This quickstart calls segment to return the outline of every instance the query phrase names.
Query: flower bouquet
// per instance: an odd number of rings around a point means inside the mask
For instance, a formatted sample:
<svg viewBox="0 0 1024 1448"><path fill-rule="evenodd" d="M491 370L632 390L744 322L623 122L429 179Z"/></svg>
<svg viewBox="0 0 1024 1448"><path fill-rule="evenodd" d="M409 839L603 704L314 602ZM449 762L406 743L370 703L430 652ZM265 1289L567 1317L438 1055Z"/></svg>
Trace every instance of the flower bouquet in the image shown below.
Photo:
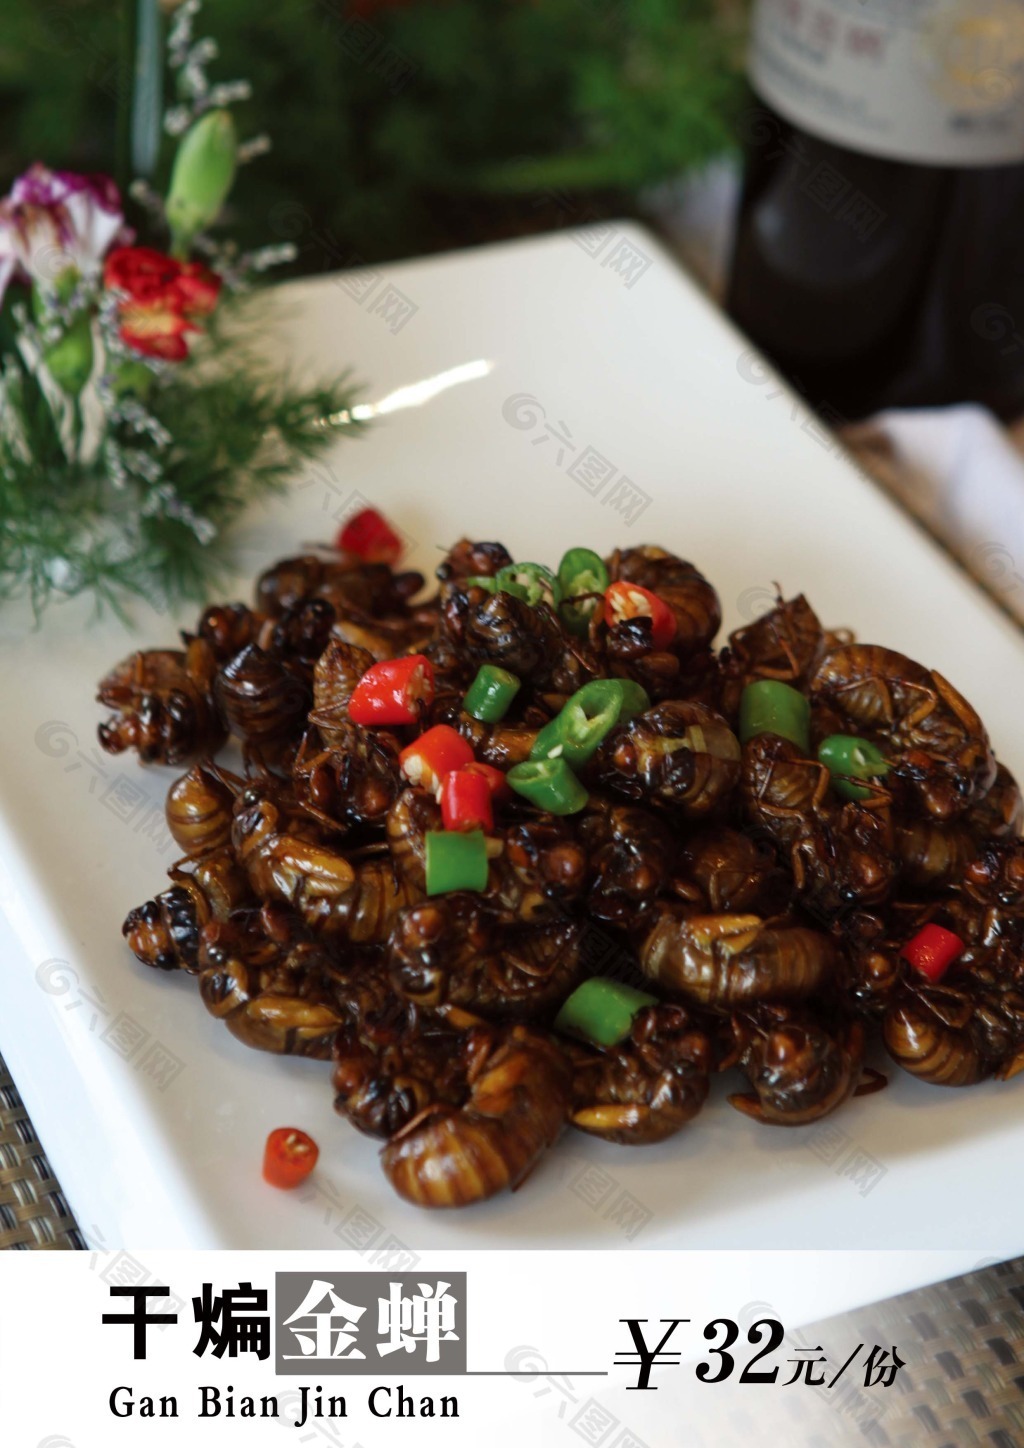
<svg viewBox="0 0 1024 1448"><path fill-rule="evenodd" d="M292 257L291 247L277 245L246 254L211 235L240 165L267 147L266 138L239 145L230 105L249 94L244 83L210 85L205 68L217 53L212 42L191 35L199 0L188 0L176 14L168 39L170 65L177 77L177 102L165 115L165 128L178 139L166 197L139 181L131 188L158 245L145 245L126 225L121 195L112 180L31 166L0 205L0 600L27 593L37 613L52 598L89 592L120 610L131 593L167 604L201 595L213 570L224 563L229 523L252 498L283 485L296 466L332 441L330 419L347 418L351 395L345 376L314 389L300 389L254 361L245 339L243 302L267 268Z"/></svg>

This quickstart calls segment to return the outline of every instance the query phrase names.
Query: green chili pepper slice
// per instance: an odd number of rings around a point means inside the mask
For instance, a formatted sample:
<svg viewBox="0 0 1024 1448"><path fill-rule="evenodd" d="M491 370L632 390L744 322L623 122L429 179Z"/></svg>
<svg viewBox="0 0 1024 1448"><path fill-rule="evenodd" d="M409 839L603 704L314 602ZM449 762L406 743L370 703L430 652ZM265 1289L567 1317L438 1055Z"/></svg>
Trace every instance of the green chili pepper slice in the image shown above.
<svg viewBox="0 0 1024 1448"><path fill-rule="evenodd" d="M505 777L511 788L542 810L558 815L568 815L581 811L589 800L588 792L563 758L521 762L508 771Z"/></svg>
<svg viewBox="0 0 1024 1448"><path fill-rule="evenodd" d="M741 696L739 712L739 737L743 744L761 733L771 733L782 737L797 745L805 757L810 753L809 727L810 719L810 705L808 699L794 688L775 680L760 680L745 687Z"/></svg>
<svg viewBox="0 0 1024 1448"><path fill-rule="evenodd" d="M591 619L596 611L602 607L604 592L609 585L609 574L601 557L593 550L579 547L568 550L561 560L558 571L558 580L562 590L563 599L559 609L560 618L574 635L583 635L587 633ZM595 595L575 602L578 595Z"/></svg>
<svg viewBox="0 0 1024 1448"><path fill-rule="evenodd" d="M478 671L463 700L463 707L466 713L485 723L499 722L505 716L521 686L521 681L514 673L492 665L482 665Z"/></svg>
<svg viewBox="0 0 1024 1448"><path fill-rule="evenodd" d="M426 867L426 889L429 896L460 890L482 891L486 889L488 878L488 860L484 832L477 830L468 832L452 831L427 831L425 835Z"/></svg>
<svg viewBox="0 0 1024 1448"><path fill-rule="evenodd" d="M508 592L534 606L544 602L556 611L562 599L561 586L552 571L543 565L530 562L510 564L499 570L496 576L497 590Z"/></svg>
<svg viewBox="0 0 1024 1448"><path fill-rule="evenodd" d="M467 591L470 587L475 587L483 589L490 593L496 593L498 590L498 585L496 577L488 576L469 576L461 580L461 587Z"/></svg>
<svg viewBox="0 0 1024 1448"><path fill-rule="evenodd" d="M625 724L651 707L651 700L646 690L638 683L629 679L598 680L597 683L612 683L621 697L621 705L618 724ZM581 695L587 692L593 685L585 685L576 694Z"/></svg>
<svg viewBox="0 0 1024 1448"><path fill-rule="evenodd" d="M571 696L558 715L540 730L531 750L531 760L561 758L574 767L586 763L612 729L650 707L650 699L643 687L630 680L603 679L590 682Z"/></svg>
<svg viewBox="0 0 1024 1448"><path fill-rule="evenodd" d="M646 1006L658 1004L655 997L609 978L593 977L582 983L564 1002L554 1022L555 1029L601 1046L614 1046L629 1034L636 1014Z"/></svg>
<svg viewBox="0 0 1024 1448"><path fill-rule="evenodd" d="M838 794L849 800L863 800L872 797L874 791L863 785L855 783L855 779L875 779L885 775L891 767L879 748L870 741L854 736L837 734L826 737L819 746L817 759L829 769L832 785Z"/></svg>

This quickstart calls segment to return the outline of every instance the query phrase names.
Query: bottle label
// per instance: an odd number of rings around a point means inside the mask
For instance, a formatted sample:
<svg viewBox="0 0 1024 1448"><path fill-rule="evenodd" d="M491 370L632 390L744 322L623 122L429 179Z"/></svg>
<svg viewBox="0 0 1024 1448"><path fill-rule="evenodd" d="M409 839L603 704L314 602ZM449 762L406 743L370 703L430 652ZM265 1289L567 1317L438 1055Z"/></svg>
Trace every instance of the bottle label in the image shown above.
<svg viewBox="0 0 1024 1448"><path fill-rule="evenodd" d="M1013 163L1024 159L1024 0L759 0L755 8L750 78L757 93L791 123L821 138L858 151L901 161L940 165L977 166Z"/></svg>

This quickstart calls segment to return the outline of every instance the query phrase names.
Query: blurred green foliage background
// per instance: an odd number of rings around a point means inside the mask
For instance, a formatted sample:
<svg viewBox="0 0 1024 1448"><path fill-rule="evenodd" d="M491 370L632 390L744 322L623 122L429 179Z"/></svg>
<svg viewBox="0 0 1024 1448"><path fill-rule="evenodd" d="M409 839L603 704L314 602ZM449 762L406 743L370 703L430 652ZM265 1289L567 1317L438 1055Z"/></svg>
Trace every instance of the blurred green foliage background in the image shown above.
<svg viewBox="0 0 1024 1448"><path fill-rule="evenodd" d="M215 78L251 80L254 96L237 110L243 135L270 132L274 149L243 170L231 198L230 227L244 245L289 238L299 245L301 270L333 268L556 226L635 209L641 188L701 165L732 146L744 95L740 65L745 0L273 0L206 0L195 30L217 39L221 57L210 68ZM75 170L113 170L118 98L125 96L124 13L116 0L0 0L0 188L34 160Z"/></svg>

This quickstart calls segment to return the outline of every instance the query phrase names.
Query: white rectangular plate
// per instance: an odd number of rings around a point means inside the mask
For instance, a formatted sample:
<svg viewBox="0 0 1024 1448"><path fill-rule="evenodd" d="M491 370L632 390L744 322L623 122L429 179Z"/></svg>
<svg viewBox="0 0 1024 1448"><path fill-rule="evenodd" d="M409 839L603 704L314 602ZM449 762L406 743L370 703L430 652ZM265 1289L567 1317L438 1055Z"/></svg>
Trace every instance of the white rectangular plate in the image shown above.
<svg viewBox="0 0 1024 1448"><path fill-rule="evenodd" d="M0 611L0 897L8 924L0 986L0 1045L82 1226L113 1244L176 1246L477 1246L955 1247L1008 1255L1022 1247L1020 1201L1024 1175L1024 1081L957 1092L926 1088L903 1076L809 1132L758 1128L727 1106L723 1081L699 1121L663 1146L632 1151L568 1135L520 1193L459 1214L423 1214L394 1198L376 1164L376 1146L333 1114L328 1066L249 1052L204 1012L192 980L143 970L119 937L125 911L157 892L175 852L160 824L169 773L101 755L95 745L95 682L116 660L138 647L173 642L180 620L140 608L134 634L75 605L53 610L37 632L17 610ZM625 226L289 285L278 292L266 353L315 376L354 364L372 401L445 373L448 386L415 390L358 441L344 440L282 500L249 516L233 596L248 598L256 571L309 541L329 538L357 492L385 510L411 539L412 562L429 573L444 547L460 535L502 539L517 556L556 560L569 545L659 542L695 561L719 588L729 630L761 611L777 580L787 595L804 590L825 622L901 649L945 673L981 710L1002 759L1023 774L1024 638L924 535L861 475L644 232ZM304 1126L322 1146L315 1188L300 1196L265 1188L258 1173L265 1133L283 1123Z"/></svg>

